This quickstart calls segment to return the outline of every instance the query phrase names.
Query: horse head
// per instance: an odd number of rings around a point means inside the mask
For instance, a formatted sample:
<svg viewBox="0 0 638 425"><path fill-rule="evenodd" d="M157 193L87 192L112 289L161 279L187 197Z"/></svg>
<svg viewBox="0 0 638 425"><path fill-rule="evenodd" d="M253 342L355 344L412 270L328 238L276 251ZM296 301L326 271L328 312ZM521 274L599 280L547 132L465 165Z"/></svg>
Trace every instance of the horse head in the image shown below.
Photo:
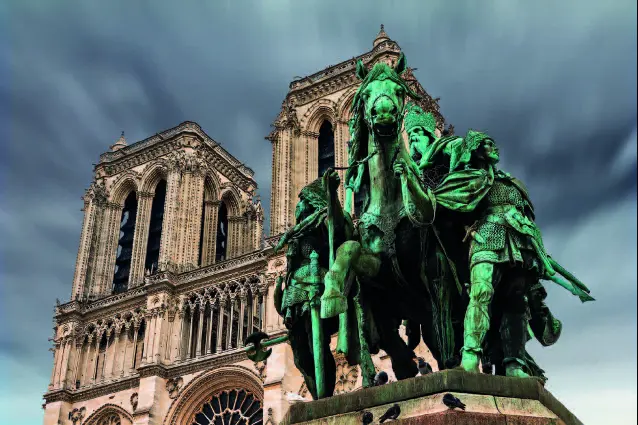
<svg viewBox="0 0 638 425"><path fill-rule="evenodd" d="M411 90L400 76L406 70L406 63L405 56L401 53L395 66L391 67L384 63L377 63L371 70L367 69L361 60L357 61L356 75L362 82L353 100L353 115L364 120L370 132L377 138L383 138L396 137L400 132L406 97L419 98L419 96Z"/></svg>

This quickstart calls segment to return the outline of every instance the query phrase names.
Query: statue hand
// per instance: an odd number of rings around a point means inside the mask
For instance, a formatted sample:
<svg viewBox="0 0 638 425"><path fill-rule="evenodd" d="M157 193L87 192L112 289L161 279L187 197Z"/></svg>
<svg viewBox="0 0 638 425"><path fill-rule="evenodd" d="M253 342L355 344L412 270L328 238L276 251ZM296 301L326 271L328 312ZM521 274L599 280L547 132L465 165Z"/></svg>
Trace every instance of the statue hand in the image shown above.
<svg viewBox="0 0 638 425"><path fill-rule="evenodd" d="M340 182L340 176L333 168L329 168L324 174L322 178L323 178L323 183L325 188L334 191L339 186Z"/></svg>
<svg viewBox="0 0 638 425"><path fill-rule="evenodd" d="M339 186L340 182L340 177L336 170L331 170L329 177L329 180L331 188L336 188Z"/></svg>
<svg viewBox="0 0 638 425"><path fill-rule="evenodd" d="M393 172L394 170L395 175L399 176L405 173L406 171L406 166L405 162L401 159L398 159L395 163L393 167Z"/></svg>

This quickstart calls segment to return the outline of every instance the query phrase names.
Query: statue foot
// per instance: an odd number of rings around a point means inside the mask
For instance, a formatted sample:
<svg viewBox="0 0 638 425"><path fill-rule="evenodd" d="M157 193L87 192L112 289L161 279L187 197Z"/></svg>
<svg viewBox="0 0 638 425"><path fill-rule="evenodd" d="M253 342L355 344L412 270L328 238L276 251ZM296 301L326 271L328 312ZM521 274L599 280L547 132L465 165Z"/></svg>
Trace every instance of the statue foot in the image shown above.
<svg viewBox="0 0 638 425"><path fill-rule="evenodd" d="M327 288L321 298L321 306L320 317L323 319L334 317L338 315L347 311L347 301L346 297L337 291L329 291Z"/></svg>
<svg viewBox="0 0 638 425"><path fill-rule="evenodd" d="M525 372L520 364L516 363L511 363L506 366L506 376L513 377L525 378L530 376L529 374Z"/></svg>
<svg viewBox="0 0 638 425"><path fill-rule="evenodd" d="M478 354L464 350L462 356L461 365L462 369L468 372L474 373L478 373L480 372L479 368L480 358Z"/></svg>

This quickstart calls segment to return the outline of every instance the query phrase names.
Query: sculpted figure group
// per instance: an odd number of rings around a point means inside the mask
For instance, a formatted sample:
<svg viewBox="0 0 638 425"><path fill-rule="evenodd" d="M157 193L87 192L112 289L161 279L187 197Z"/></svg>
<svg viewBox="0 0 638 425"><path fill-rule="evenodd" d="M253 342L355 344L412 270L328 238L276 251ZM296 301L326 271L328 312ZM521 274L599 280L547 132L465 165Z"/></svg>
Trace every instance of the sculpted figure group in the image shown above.
<svg viewBox="0 0 638 425"><path fill-rule="evenodd" d="M375 370L370 356L382 349L390 356L396 379L413 378L418 372L413 349L423 340L438 363L439 370L458 367L473 373L485 372L518 377L546 377L525 349L526 343L533 337L545 346L556 343L562 328L545 303L547 294L541 281L555 281L585 302L593 300L587 288L546 253L541 234L534 221L534 208L528 192L520 180L497 168L500 152L493 139L485 133L470 130L464 137L436 135L436 119L412 103L419 98L400 77L407 65L402 54L394 67L379 62L370 71L359 61L356 74L362 81L353 101L349 161L345 174L346 204L342 207L336 195L341 180L334 169L301 190L295 214L297 224L283 236L275 250L287 247L288 271L275 287L275 308L283 317L296 362L314 399L332 396L335 380L335 364L329 346L331 334L338 333L337 351L345 354L348 361L361 367L364 387L373 385ZM364 199L360 211L353 211L353 194ZM407 341L398 334L401 324L406 325ZM408 135L407 145L402 138L402 128Z"/></svg>

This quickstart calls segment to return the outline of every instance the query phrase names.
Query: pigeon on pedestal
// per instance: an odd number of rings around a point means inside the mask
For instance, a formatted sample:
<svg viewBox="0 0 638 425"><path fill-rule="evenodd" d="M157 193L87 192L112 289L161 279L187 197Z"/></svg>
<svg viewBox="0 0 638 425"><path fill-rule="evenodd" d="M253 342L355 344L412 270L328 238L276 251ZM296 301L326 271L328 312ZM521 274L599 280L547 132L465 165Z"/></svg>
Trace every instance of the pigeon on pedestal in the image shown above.
<svg viewBox="0 0 638 425"><path fill-rule="evenodd" d="M386 384L388 381L388 376L386 372L385 371L381 371L375 375L374 380L374 386L378 386Z"/></svg>
<svg viewBox="0 0 638 425"><path fill-rule="evenodd" d="M449 393L446 393L443 397L443 402L448 408L453 409L458 408L462 410L465 410L466 406L461 400Z"/></svg>
<svg viewBox="0 0 638 425"><path fill-rule="evenodd" d="M379 423L383 423L388 420L396 420L399 416L401 411L399 405L395 404L387 410L381 417L379 420Z"/></svg>

